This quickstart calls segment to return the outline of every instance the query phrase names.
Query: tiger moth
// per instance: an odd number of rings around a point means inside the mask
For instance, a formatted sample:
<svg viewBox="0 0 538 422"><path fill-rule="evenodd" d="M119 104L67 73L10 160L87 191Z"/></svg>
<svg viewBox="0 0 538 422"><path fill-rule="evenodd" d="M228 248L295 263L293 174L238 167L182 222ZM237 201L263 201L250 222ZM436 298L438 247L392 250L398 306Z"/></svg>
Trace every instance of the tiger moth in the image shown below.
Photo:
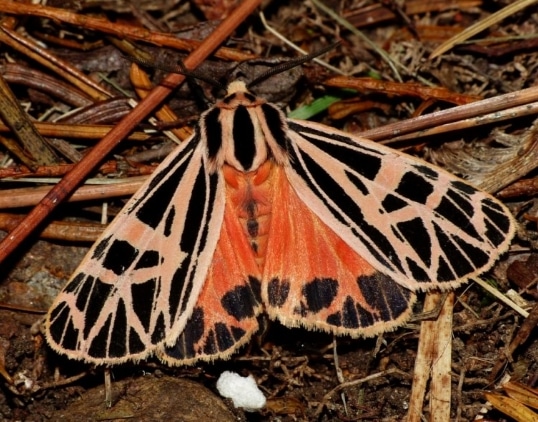
<svg viewBox="0 0 538 422"><path fill-rule="evenodd" d="M501 202L449 173L426 162L368 140L316 123L288 119L276 106L251 94L242 80L230 83L225 97L201 116L194 134L170 155L132 198L96 242L50 308L45 321L45 335L52 349L70 358L107 365L139 360L155 355L168 365L183 365L229 357L258 330L258 316L263 312L288 327L299 327L358 338L368 337L400 327L410 317L417 291L452 289L488 270L509 245L516 226L509 211Z"/></svg>

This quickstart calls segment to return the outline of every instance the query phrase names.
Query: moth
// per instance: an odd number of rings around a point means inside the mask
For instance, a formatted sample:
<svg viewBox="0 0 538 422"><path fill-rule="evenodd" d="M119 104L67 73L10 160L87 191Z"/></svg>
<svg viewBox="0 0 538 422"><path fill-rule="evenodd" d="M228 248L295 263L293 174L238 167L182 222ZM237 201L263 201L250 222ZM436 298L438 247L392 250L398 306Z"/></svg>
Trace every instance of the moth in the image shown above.
<svg viewBox="0 0 538 422"><path fill-rule="evenodd" d="M514 222L508 209L498 200L443 170L411 156L321 124L288 119L276 106L252 95L243 81L230 83L226 96L201 116L194 134L167 158L109 226L89 252L50 309L45 320L45 335L52 349L70 358L107 365L139 360L155 355L168 365L182 365L228 357L249 340L259 327L257 317L263 312L288 327L302 327L355 338L374 336L402 325L410 316L417 291L452 289L488 270L508 247L514 232Z"/></svg>

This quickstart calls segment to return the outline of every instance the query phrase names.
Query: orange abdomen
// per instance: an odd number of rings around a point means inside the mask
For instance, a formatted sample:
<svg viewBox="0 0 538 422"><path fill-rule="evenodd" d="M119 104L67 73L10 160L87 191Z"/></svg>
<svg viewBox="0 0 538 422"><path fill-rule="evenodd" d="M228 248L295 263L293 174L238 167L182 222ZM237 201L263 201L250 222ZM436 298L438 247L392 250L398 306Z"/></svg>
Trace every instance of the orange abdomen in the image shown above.
<svg viewBox="0 0 538 422"><path fill-rule="evenodd" d="M271 223L274 182L273 171L274 165L271 161L267 161L255 171L245 173L224 164L223 170L226 186L226 200L231 206L240 223L244 234L248 240L253 254L261 273L263 273L267 248L267 241Z"/></svg>

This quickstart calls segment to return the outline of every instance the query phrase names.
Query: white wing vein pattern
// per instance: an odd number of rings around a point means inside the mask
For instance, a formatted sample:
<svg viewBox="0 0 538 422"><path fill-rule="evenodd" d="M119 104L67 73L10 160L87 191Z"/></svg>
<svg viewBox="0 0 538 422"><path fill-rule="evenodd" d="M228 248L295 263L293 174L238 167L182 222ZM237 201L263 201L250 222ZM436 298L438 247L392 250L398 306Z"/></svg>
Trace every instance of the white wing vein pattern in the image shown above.
<svg viewBox="0 0 538 422"><path fill-rule="evenodd" d="M390 276L398 283L412 290L428 289L434 287L456 287L470 277L477 276L490 268L500 253L507 249L515 229L514 224L503 204L492 197L444 170L434 168L423 161L367 140L336 131L328 135L323 126L315 123L289 120L290 164L286 169L287 177L301 199L331 228L336 232L358 253L379 271Z"/></svg>
<svg viewBox="0 0 538 422"><path fill-rule="evenodd" d="M210 173L207 158L207 145L195 134L168 157L104 232L100 242L94 245L53 305L45 322L50 344L55 350L72 358L100 364L115 364L147 357L161 344L174 342L182 331L191 314L206 277L219 236L224 210L224 182L219 172ZM177 245L177 250L170 250L170 245Z"/></svg>

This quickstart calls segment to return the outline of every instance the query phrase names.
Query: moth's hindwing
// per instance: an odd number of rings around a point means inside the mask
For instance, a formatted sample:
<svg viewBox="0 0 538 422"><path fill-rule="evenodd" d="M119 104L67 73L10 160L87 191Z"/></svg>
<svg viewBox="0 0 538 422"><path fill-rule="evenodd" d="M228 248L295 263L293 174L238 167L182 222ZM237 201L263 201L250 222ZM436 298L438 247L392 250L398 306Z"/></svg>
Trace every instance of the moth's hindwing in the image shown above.
<svg viewBox="0 0 538 422"><path fill-rule="evenodd" d="M415 297L413 292L395 282L391 277L371 265L354 250L301 200L287 179L282 168L275 167L275 191L273 199L273 212L271 226L268 237L262 289L262 298L270 317L290 327L302 327L340 334L369 337L385 331L389 331L401 325L410 317Z"/></svg>

